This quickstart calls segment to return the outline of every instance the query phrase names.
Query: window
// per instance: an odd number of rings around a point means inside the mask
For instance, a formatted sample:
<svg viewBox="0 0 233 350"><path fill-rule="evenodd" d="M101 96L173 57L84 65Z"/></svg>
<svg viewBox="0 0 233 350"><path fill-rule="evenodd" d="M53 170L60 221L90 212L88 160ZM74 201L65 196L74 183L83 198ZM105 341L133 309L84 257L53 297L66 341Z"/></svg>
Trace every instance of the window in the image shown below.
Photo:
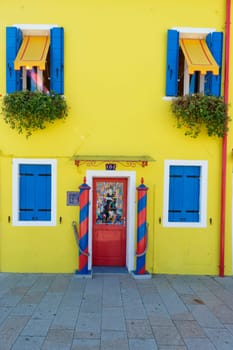
<svg viewBox="0 0 233 350"><path fill-rule="evenodd" d="M221 96L221 80L223 33L209 30L196 30L196 32L192 29L185 28L183 29L169 29L167 35L167 55L166 78L166 96L181 96L186 94L199 93L203 93L207 95Z"/></svg>
<svg viewBox="0 0 233 350"><path fill-rule="evenodd" d="M6 41L7 45L6 50L6 68L7 72L6 89L7 93L10 93L26 89L31 91L38 90L46 92L53 91L59 94L64 94L64 32L63 28L57 27L48 28L48 26L38 29L32 28L29 26L23 26L21 27L15 26L6 28Z"/></svg>
<svg viewBox="0 0 233 350"><path fill-rule="evenodd" d="M55 175L56 162L52 160L40 160L38 161L34 160L14 159L13 164L13 224L23 226L50 226L55 225L56 219L56 212L55 208L56 204L55 192L56 174Z"/></svg>
<svg viewBox="0 0 233 350"><path fill-rule="evenodd" d="M206 205L207 183L207 161L165 161L165 180L164 203L164 226L177 227L206 227Z"/></svg>

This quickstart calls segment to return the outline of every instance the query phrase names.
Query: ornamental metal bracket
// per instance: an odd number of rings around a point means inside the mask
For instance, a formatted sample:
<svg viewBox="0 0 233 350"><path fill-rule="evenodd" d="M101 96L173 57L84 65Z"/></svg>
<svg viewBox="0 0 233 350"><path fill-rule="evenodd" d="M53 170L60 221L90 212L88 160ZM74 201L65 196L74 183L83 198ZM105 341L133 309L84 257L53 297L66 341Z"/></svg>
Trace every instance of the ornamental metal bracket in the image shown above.
<svg viewBox="0 0 233 350"><path fill-rule="evenodd" d="M114 164L120 164L125 167L131 167L135 168L138 164L139 165L143 167L147 167L149 162L153 162L155 161L152 157L148 156L96 156L86 155L88 156L82 155L75 155L71 158L73 159L76 166L86 165L90 167L94 167L99 165L101 163L105 163L107 166L107 162L110 167L111 168L107 170L115 170L114 168Z"/></svg>

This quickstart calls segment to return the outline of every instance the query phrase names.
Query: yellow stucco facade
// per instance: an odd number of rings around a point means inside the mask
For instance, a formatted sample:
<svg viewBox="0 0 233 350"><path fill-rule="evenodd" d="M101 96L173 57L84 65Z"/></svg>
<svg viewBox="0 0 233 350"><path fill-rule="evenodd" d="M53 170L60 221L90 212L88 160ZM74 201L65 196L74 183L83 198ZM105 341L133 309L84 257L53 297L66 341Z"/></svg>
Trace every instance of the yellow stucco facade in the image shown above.
<svg viewBox="0 0 233 350"><path fill-rule="evenodd" d="M225 32L225 0L200 1L182 0L178 2L173 0L160 1L152 0L77 0L59 1L55 0L34 2L27 0L1 0L0 9L0 94L5 95L6 68L5 53L6 49L5 28L14 24L57 25L64 28L64 94L69 106L69 113L66 120L57 122L43 130L36 132L29 138L19 135L0 119L0 270L4 272L74 272L78 267L78 254L71 223L79 218L79 206L67 206L66 191L77 191L88 172L104 172L111 177L115 171L105 171L105 162L99 162L94 166L86 161L77 167L72 158L76 155L122 156L126 157L147 155L155 160L142 167L140 162L128 168L123 162L116 162L117 175L122 171L136 175L135 195L142 176L148 189L147 206L147 220L149 224L146 270L153 273L197 274L218 274L219 268L220 215L221 193L221 161L222 139L214 137L208 137L204 131L195 139L185 136L183 130L176 128L176 122L171 112L171 101L165 98L166 62L166 33L168 29L176 27L211 28ZM13 200L13 159L56 159L56 224L52 226L16 226L12 224ZM166 227L163 222L165 181L164 176L166 160L207 161L207 174L206 191L207 195L205 227ZM233 135L230 128L227 146L227 176L225 238L225 274L232 275L232 157ZM127 236L135 236L132 245L136 245L136 206L134 202L132 231ZM232 78L230 74L230 101L233 100ZM128 255L133 253L129 247ZM233 63L231 57L230 68Z"/></svg>

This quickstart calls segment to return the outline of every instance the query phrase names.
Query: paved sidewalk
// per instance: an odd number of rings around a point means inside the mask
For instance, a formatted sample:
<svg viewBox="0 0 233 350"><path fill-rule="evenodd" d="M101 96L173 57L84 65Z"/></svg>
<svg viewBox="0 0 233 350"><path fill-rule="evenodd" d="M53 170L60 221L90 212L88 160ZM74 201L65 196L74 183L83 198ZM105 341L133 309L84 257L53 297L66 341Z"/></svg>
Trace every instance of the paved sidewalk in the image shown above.
<svg viewBox="0 0 233 350"><path fill-rule="evenodd" d="M190 276L156 275L150 280L136 280L129 274L119 275L94 275L92 279L80 279L70 274L18 274L0 273L0 350L35 350L39 349L48 350L157 350L233 350L233 278L229 277L224 278L201 276Z"/></svg>

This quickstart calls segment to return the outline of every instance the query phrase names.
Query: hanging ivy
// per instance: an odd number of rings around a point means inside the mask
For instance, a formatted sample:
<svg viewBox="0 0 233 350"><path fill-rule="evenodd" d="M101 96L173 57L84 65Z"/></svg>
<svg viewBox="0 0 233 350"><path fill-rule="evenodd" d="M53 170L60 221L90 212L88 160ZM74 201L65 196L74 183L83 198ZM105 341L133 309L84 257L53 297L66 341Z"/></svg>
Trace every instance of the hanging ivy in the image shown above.
<svg viewBox="0 0 233 350"><path fill-rule="evenodd" d="M195 138L198 136L203 126L206 128L208 136L212 136L223 137L228 130L227 128L227 124L230 119L227 115L227 106L224 101L223 98L214 96L208 96L200 94L195 94L191 95L187 95L179 97L173 100L171 105L172 111L176 118L178 128L184 127L185 131L185 135L188 135Z"/></svg>
<svg viewBox="0 0 233 350"><path fill-rule="evenodd" d="M61 95L51 92L49 94L38 91L33 91L24 90L4 95L2 103L2 112L4 121L9 124L10 128L15 129L20 134L25 133L27 137L31 136L33 132L39 129L44 129L49 124L54 123L58 119L65 119L68 114L68 107L65 98Z"/></svg>

